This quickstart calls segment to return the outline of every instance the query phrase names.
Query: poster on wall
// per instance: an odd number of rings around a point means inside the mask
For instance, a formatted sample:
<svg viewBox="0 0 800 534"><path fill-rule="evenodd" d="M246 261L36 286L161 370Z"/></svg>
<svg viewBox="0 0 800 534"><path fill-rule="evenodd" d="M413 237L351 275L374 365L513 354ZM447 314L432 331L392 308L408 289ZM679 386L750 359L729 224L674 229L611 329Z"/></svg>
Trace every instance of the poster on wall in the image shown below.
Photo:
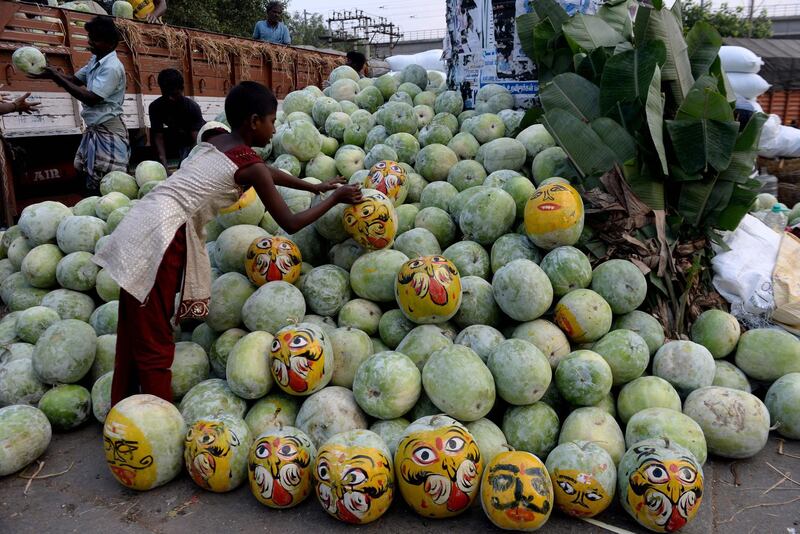
<svg viewBox="0 0 800 534"><path fill-rule="evenodd" d="M536 102L538 91L538 75L536 66L522 51L516 28L516 17L532 11L531 0L447 0L448 35L445 39L445 57L448 67L448 80L451 86L462 90L467 96L466 106L472 107L475 95L480 87L489 84L498 84L504 86L514 95L518 106L529 107ZM560 0L561 4L570 15L577 12L594 13L599 5L601 0Z"/></svg>

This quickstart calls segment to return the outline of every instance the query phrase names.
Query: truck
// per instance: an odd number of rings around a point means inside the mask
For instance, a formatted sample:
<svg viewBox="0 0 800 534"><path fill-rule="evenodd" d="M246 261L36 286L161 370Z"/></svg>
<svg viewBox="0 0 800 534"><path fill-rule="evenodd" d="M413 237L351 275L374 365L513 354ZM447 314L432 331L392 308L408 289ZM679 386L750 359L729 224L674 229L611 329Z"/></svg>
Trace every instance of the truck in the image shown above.
<svg viewBox="0 0 800 534"><path fill-rule="evenodd" d="M42 5L0 0L0 92L12 98L30 92L30 101L41 103L37 111L29 115L9 114L0 117L0 226L11 225L25 206L45 200L58 200L70 206L80 199L81 183L72 162L85 126L80 118L80 104L51 81L32 79L15 69L11 60L12 53L21 46L36 46L46 55L48 63L68 74L73 74L89 61L88 39L84 26L95 14ZM310 48L278 45L204 31L161 24L151 24L117 18L116 22L122 36L117 53L126 70L127 80L123 119L129 131L132 150L131 165L151 154L147 146L149 122L148 106L161 95L156 79L161 69L174 68L182 72L185 80L185 94L198 103L206 120L213 120L224 109L224 98L231 87L244 80L258 81L270 87L280 101L287 93L312 85L321 86L333 69L344 62L344 54Z"/></svg>

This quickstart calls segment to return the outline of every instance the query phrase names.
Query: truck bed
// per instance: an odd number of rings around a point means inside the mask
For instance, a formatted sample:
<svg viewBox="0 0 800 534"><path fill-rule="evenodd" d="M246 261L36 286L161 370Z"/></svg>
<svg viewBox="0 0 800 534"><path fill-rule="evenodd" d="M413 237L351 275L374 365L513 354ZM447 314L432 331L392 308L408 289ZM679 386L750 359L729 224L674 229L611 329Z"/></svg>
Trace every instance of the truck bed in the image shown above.
<svg viewBox="0 0 800 534"><path fill-rule="evenodd" d="M344 62L344 55L304 48L278 45L192 29L115 19L123 37L116 52L126 69L127 79L123 121L131 131L149 128L148 106L160 93L157 83L157 73L166 68L176 68L182 72L186 81L185 93L199 104L206 120L212 120L223 108L224 98L230 88L242 80L258 81L272 88L279 100L292 91L311 85L321 86L332 69ZM0 91L16 96L31 91L31 101L40 102L39 112L29 115L9 114L0 117L0 197L2 204L0 218L9 223L19 212L14 184L23 185L27 198L47 198L50 181L65 182L65 162L48 161L48 157L25 162L24 171L14 174L13 158L31 156L31 145L37 153L54 143L75 142L70 136L80 135L85 130L80 115L80 104L50 81L30 79L12 66L11 57L16 48L27 45L35 46L45 53L48 63L71 75L90 60L84 24L96 15L53 7L0 0ZM22 151L13 145L25 147Z"/></svg>

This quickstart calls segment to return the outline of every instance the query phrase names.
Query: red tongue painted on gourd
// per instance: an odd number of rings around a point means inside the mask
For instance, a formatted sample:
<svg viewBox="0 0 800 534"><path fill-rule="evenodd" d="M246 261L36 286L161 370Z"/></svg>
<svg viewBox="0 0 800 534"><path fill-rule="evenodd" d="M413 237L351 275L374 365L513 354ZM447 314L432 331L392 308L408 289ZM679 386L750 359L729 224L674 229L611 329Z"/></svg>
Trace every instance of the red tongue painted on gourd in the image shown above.
<svg viewBox="0 0 800 534"><path fill-rule="evenodd" d="M431 300L436 304L442 306L446 304L448 299L447 295L447 291L445 287L434 277L429 277L429 286L428 291L431 297Z"/></svg>
<svg viewBox="0 0 800 534"><path fill-rule="evenodd" d="M447 503L447 509L450 511L459 511L465 508L469 505L470 500L469 496L459 489L454 482L451 487L451 493Z"/></svg>
<svg viewBox="0 0 800 534"><path fill-rule="evenodd" d="M292 495L288 492L276 481L274 481L273 486L273 501L279 506L285 506L289 505L292 501Z"/></svg>
<svg viewBox="0 0 800 534"><path fill-rule="evenodd" d="M289 370L289 386L292 391L301 392L308 390L308 385L307 381L295 373Z"/></svg>
<svg viewBox="0 0 800 534"><path fill-rule="evenodd" d="M343 501L339 500L337 503L337 510L339 518L343 521L348 523L357 524L361 523L360 519L346 508Z"/></svg>
<svg viewBox="0 0 800 534"><path fill-rule="evenodd" d="M669 519L666 526L666 532L674 532L684 527L687 522L686 518L681 515L679 510L676 505L673 509Z"/></svg>
<svg viewBox="0 0 800 534"><path fill-rule="evenodd" d="M283 279L283 274L275 261L270 261L269 268L268 266L267 280L272 281L277 281Z"/></svg>

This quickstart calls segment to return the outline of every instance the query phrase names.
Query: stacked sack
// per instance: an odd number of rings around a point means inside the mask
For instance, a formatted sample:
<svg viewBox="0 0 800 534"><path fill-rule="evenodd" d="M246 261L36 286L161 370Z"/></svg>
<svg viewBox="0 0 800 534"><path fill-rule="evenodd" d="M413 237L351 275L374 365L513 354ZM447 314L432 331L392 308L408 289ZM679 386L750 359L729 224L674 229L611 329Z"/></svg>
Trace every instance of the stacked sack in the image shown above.
<svg viewBox="0 0 800 534"><path fill-rule="evenodd" d="M745 48L737 46L721 46L719 56L730 83L737 97L737 108L742 100L756 111L763 111L757 101L758 97L770 88L770 84L758 74L763 64L763 60L753 52Z"/></svg>

